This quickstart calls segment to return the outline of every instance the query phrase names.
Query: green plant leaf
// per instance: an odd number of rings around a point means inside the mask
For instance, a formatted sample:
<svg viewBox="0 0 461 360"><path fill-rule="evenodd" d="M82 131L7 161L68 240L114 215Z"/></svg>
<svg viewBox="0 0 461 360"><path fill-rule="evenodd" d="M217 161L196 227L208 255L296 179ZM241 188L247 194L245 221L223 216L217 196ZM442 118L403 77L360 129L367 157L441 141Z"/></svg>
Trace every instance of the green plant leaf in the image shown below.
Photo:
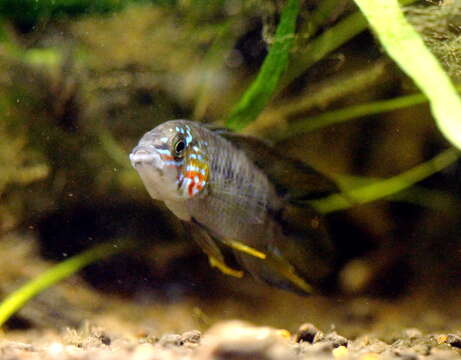
<svg viewBox="0 0 461 360"><path fill-rule="evenodd" d="M361 12L354 12L340 21L334 26L325 31L310 42L302 52L298 53L296 57L290 62L288 70L284 75L277 90L279 92L294 80L301 75L310 67L317 62L323 59L336 49L338 48L366 29L368 24L364 16ZM410 5L418 0L400 0L401 5Z"/></svg>
<svg viewBox="0 0 461 360"><path fill-rule="evenodd" d="M127 245L118 246L111 243L104 243L96 246L82 253L61 262L28 282L5 298L0 304L0 327L16 312L30 300L41 292L54 285L64 279L72 275L82 268L97 261L126 249Z"/></svg>
<svg viewBox="0 0 461 360"><path fill-rule="evenodd" d="M388 179L378 181L362 187L355 188L342 194L334 194L322 199L311 201L311 205L318 211L322 213L328 213L346 209L353 206L381 199L395 194L434 174L452 164L458 159L460 155L458 150L453 148L449 148L431 159L400 174Z"/></svg>
<svg viewBox="0 0 461 360"><path fill-rule="evenodd" d="M290 124L287 130L274 134L273 139L277 141L283 140L292 136L316 130L321 128L355 119L359 119L364 117L400 109L424 103L428 101L424 94L418 93L394 98L387 100L383 100L361 104L354 105L340 109L334 110L299 120Z"/></svg>
<svg viewBox="0 0 461 360"><path fill-rule="evenodd" d="M461 149L461 101L454 86L440 64L435 57L425 45L421 37L405 18L397 0L355 0L387 52L406 74L410 76L416 84L429 99L431 110L440 130L449 141Z"/></svg>
<svg viewBox="0 0 461 360"><path fill-rule="evenodd" d="M243 95L231 112L226 122L226 126L233 130L240 130L256 118L270 100L279 83L280 78L286 69L288 63L290 50L294 42L296 22L299 11L299 0L288 0L282 12L280 21L275 34L274 42L269 51L256 78Z"/></svg>

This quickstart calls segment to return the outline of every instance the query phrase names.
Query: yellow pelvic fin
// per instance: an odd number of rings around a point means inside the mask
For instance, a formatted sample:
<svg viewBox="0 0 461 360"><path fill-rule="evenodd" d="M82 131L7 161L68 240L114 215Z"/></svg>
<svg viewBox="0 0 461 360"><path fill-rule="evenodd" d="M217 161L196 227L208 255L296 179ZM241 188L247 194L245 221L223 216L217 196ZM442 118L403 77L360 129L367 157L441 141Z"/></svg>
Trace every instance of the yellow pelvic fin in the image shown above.
<svg viewBox="0 0 461 360"><path fill-rule="evenodd" d="M239 251L260 259L266 259L267 255L264 253L240 242L232 240L227 240L227 239L223 242L227 245Z"/></svg>
<svg viewBox="0 0 461 360"><path fill-rule="evenodd" d="M229 267L222 261L213 256L209 256L209 262L212 267L216 267L223 273L227 275L239 278L242 278L244 273L243 272L243 271L236 270Z"/></svg>

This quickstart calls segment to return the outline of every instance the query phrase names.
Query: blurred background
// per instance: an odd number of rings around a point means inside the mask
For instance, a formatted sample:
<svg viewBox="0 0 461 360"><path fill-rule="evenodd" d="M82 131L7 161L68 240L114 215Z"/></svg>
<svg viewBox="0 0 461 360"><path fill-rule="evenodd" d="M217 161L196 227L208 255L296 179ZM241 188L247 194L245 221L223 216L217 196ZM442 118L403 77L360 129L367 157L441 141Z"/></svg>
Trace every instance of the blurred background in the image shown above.
<svg viewBox="0 0 461 360"><path fill-rule="evenodd" d="M140 244L137 250L125 252L94 264L33 300L8 322L8 329L17 331L78 326L84 318L132 331L180 331L206 327L219 320L236 317L292 330L306 320L326 329L333 325L349 336L367 331L387 331L407 326L433 330L457 327L461 289L461 234L460 163L455 163L395 197L359 206L330 215L342 260L337 286L329 296L301 297L257 283L248 276L241 279L229 278L209 266L206 255L186 236L180 223L159 203L152 201L128 161L129 152L144 132L167 120L181 118L222 125L230 110L257 74L273 38L283 1L247 0L222 0L210 2L197 0L0 0L0 294L1 298L48 267L98 243L128 239ZM388 59L371 33L366 30L341 46L330 55L306 69L288 68L297 76L279 91L265 110L244 132L263 138L336 179L346 175L370 180L393 177L431 158L450 146L436 129L427 105L423 104L377 115L369 115L301 134L284 135L293 123L330 111L418 92L410 80ZM406 10L409 17L456 83L461 79L460 2L419 1ZM342 0L317 31L322 33L356 10L350 1ZM298 25L301 29L319 1L305 0ZM294 63L302 57L306 44L301 32L290 55Z"/></svg>

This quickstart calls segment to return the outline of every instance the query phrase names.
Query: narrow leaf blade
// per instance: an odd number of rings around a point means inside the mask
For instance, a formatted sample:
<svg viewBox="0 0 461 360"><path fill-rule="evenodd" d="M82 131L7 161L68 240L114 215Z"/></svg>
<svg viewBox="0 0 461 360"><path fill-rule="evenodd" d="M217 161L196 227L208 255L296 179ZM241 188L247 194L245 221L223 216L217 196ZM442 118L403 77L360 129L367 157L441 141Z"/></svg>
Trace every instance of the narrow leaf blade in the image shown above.
<svg viewBox="0 0 461 360"><path fill-rule="evenodd" d="M294 38L296 25L296 20L299 13L299 0L288 0L288 1L282 12L280 21L276 31L274 42L268 53L256 78L233 109L225 125L233 130L240 130L254 120L260 113L272 97L279 83L280 78L285 71L288 63L290 50L294 42Z"/></svg>
<svg viewBox="0 0 461 360"><path fill-rule="evenodd" d="M361 10L376 33L386 51L407 75L411 77L416 84L429 99L432 113L440 130L449 141L461 149L461 101L454 86L438 61L425 45L421 37L411 25L406 20L397 0L354 0Z"/></svg>

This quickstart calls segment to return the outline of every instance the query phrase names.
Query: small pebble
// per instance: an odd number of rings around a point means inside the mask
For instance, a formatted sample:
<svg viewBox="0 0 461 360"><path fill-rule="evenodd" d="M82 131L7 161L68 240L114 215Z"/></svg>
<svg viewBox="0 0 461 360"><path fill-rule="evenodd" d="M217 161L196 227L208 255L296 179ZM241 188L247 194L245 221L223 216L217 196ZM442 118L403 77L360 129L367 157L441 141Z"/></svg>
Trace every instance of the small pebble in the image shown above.
<svg viewBox="0 0 461 360"><path fill-rule="evenodd" d="M188 331L183 333L181 336L183 342L185 343L189 343L196 344L200 343L201 336L201 332L197 330L191 330L193 331Z"/></svg>
<svg viewBox="0 0 461 360"><path fill-rule="evenodd" d="M363 360L378 360L380 359L380 355L376 353L368 353L364 354L358 359Z"/></svg>
<svg viewBox="0 0 461 360"><path fill-rule="evenodd" d="M422 334L420 330L411 328L406 330L405 329L404 335L405 333L405 336L411 339L418 338L422 336Z"/></svg>
<svg viewBox="0 0 461 360"><path fill-rule="evenodd" d="M269 327L259 327L240 321L225 321L215 325L204 335L201 347L198 354L198 358L202 360L242 360L253 359L276 360L296 360L294 347L289 346L289 342L286 337L281 334L280 330Z"/></svg>
<svg viewBox="0 0 461 360"><path fill-rule="evenodd" d="M457 335L453 334L449 334L447 337L446 343L447 343L453 347L460 348L461 348L461 337Z"/></svg>
<svg viewBox="0 0 461 360"><path fill-rule="evenodd" d="M101 334L99 337L100 341L105 345L109 346L111 343L111 338L104 334Z"/></svg>
<svg viewBox="0 0 461 360"><path fill-rule="evenodd" d="M438 360L449 359L454 359L453 352L453 350L449 350L443 349L442 349L435 348L431 349L430 355Z"/></svg>
<svg viewBox="0 0 461 360"><path fill-rule="evenodd" d="M324 343L320 342L312 345L310 349L312 351L310 352L319 353L329 353L332 351L332 347L330 343Z"/></svg>
<svg viewBox="0 0 461 360"><path fill-rule="evenodd" d="M132 360L147 360L154 359L156 354L156 352L154 348L151 344L145 343L136 347L136 348L132 356Z"/></svg>
<svg viewBox="0 0 461 360"><path fill-rule="evenodd" d="M313 324L309 323L303 323L299 328L296 334L295 342L304 342L313 343L314 341L315 336L319 333L319 331Z"/></svg>
<svg viewBox="0 0 461 360"><path fill-rule="evenodd" d="M421 344L415 344L412 348L414 351L421 355L427 356L430 352L430 346L427 344L419 343Z"/></svg>
<svg viewBox="0 0 461 360"><path fill-rule="evenodd" d="M405 360L416 360L418 359L418 355L414 352L412 352L408 350L396 350L392 353L400 359Z"/></svg>
<svg viewBox="0 0 461 360"><path fill-rule="evenodd" d="M447 343L448 337L448 335L441 335L437 336L436 340L438 344L442 344Z"/></svg>
<svg viewBox="0 0 461 360"><path fill-rule="evenodd" d="M344 346L340 346L338 347L333 349L332 352L333 356L336 358L343 357L349 354L349 353L348 349Z"/></svg>
<svg viewBox="0 0 461 360"><path fill-rule="evenodd" d="M370 352L375 353L381 353L385 351L389 346L384 342L379 340L375 340L367 347Z"/></svg>
<svg viewBox="0 0 461 360"><path fill-rule="evenodd" d="M182 335L172 334L166 334L161 337L158 343L162 346L165 347L178 346L182 346L183 344L183 340L181 336Z"/></svg>
<svg viewBox="0 0 461 360"><path fill-rule="evenodd" d="M320 341L324 342L328 342L332 344L334 348L335 347L346 346L348 345L348 340L342 336L339 335L335 332L333 332L328 334Z"/></svg>

